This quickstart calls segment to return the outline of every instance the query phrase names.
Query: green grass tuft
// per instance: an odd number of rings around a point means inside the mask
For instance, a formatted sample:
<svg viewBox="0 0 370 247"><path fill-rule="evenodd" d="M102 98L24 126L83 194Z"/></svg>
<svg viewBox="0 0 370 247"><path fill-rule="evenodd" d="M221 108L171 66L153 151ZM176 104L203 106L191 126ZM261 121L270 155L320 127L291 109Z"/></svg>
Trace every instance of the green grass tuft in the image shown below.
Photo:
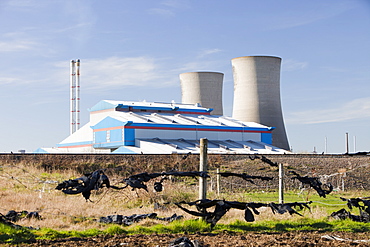
<svg viewBox="0 0 370 247"><path fill-rule="evenodd" d="M112 225L114 226L111 226L107 229L104 231L108 234L113 235L123 234L127 234L127 231L125 230L121 227L117 225Z"/></svg>
<svg viewBox="0 0 370 247"><path fill-rule="evenodd" d="M185 221L174 221L170 223L165 225L161 224L157 224L153 226L149 227L139 226L133 226L128 229L129 234L144 234L159 233L157 234L166 233L182 233L205 232L210 232L211 230L210 225L205 222L202 220L187 220Z"/></svg>
<svg viewBox="0 0 370 247"><path fill-rule="evenodd" d="M30 240L35 239L35 236L29 229L25 228L20 228L18 229L2 223L0 223L0 243L9 243L13 244L25 242Z"/></svg>
<svg viewBox="0 0 370 247"><path fill-rule="evenodd" d="M270 231L274 232L299 231L323 231L332 232L337 231L360 232L365 232L370 231L370 223L356 222L349 220L335 220L321 219L317 220L308 218L304 218L300 219L292 220L271 221L249 222L238 220L232 223L227 225L219 224L213 230L217 232L228 231L235 232L258 231Z"/></svg>

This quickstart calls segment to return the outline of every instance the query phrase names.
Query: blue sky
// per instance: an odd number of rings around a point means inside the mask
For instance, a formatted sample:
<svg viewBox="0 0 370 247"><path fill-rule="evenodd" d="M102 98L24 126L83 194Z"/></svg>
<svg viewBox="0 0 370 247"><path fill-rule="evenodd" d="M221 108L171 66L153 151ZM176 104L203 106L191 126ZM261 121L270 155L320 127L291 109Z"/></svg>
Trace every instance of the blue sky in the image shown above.
<svg viewBox="0 0 370 247"><path fill-rule="evenodd" d="M1 110L0 152L33 151L40 147L53 147L69 135L69 63L71 59L81 59L81 124L87 124L89 117L88 109L103 99L121 100L172 101L181 102L179 74L196 71L213 71L225 73L223 103L225 115L231 116L233 100L233 83L231 61L235 57L255 55L269 55L282 57L281 86L282 107L289 141L294 152L312 152L345 153L345 133L349 132L350 152L354 152L354 142L358 151L370 151L370 0L312 0L308 1L286 0L162 0L109 0L105 1L85 0L1 0L0 5L0 95Z"/></svg>

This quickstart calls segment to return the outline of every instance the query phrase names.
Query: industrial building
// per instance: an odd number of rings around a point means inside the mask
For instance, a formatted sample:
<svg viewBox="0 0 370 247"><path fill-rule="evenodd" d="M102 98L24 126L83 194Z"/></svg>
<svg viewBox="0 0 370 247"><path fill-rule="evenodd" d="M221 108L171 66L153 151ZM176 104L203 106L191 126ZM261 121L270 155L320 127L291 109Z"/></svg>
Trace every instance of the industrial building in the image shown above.
<svg viewBox="0 0 370 247"><path fill-rule="evenodd" d="M71 60L71 79L70 136L52 148L40 148L34 152L41 153L101 153L154 154L189 153L199 153L199 139L208 138L208 152L222 154L276 154L289 153L289 146L285 130L280 99L280 74L281 58L268 56L251 56L231 59L234 78L234 100L232 117L223 116L222 92L224 74L217 72L191 72L180 74L180 79L182 94L182 103L166 103L102 100L90 109L90 122L80 128L79 106L80 82L80 60Z"/></svg>
<svg viewBox="0 0 370 247"><path fill-rule="evenodd" d="M199 153L199 138L208 138L208 153L237 154L280 154L288 151L272 146L272 132L274 128L251 122L244 122L220 115L211 115L212 109L190 104L143 102L117 101L103 100L90 109L90 122L85 125L61 142L54 148L40 148L35 152L42 153L96 153L159 154L186 153Z"/></svg>

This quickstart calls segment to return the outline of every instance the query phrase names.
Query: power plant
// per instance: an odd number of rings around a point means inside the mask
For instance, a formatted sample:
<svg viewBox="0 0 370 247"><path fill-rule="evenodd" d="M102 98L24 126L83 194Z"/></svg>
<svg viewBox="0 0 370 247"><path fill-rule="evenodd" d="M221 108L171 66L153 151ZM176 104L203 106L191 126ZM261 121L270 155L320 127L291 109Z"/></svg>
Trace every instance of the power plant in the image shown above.
<svg viewBox="0 0 370 247"><path fill-rule="evenodd" d="M272 126L276 128L273 133L272 144L289 151L290 149L285 129L281 105L280 92L280 78L281 58L270 56L245 56L232 59L232 68L234 80L234 97L232 117L239 120L249 122L256 122L268 126Z"/></svg>
<svg viewBox="0 0 370 247"><path fill-rule="evenodd" d="M222 93L223 87L223 82L224 74L216 72L189 72L180 74L180 78L182 97L182 103L187 104L195 104L197 103L204 107L213 109L211 115L223 115Z"/></svg>
<svg viewBox="0 0 370 247"><path fill-rule="evenodd" d="M35 153L112 153L145 154L200 153L199 142L200 138L208 138L208 152L222 154L278 154L289 153L289 146L285 130L280 101L280 74L281 58L268 56L250 56L231 59L234 79L234 100L232 117L224 116L222 98L224 73L215 72L187 72L179 75L182 95L182 103L167 103L102 100L90 109L90 121L79 129L80 73L80 60L72 60L70 69L71 75L70 83L71 87L70 96L71 100L70 113L71 122L70 135L54 148L39 148Z"/></svg>

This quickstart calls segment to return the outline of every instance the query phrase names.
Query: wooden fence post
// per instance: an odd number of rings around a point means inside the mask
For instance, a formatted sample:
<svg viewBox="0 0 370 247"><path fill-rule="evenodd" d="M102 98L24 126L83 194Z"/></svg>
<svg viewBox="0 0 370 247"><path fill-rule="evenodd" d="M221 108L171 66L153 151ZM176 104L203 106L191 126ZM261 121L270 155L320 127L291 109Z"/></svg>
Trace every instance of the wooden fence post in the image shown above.
<svg viewBox="0 0 370 247"><path fill-rule="evenodd" d="M199 171L207 172L208 171L207 162L207 156L208 140L205 138L201 138L200 141L200 162ZM200 177L199 182L199 199L206 199L207 195L207 178Z"/></svg>
<svg viewBox="0 0 370 247"><path fill-rule="evenodd" d="M281 163L279 163L279 204L283 204L284 202L284 177L283 164Z"/></svg>
<svg viewBox="0 0 370 247"><path fill-rule="evenodd" d="M218 180L216 180L217 186L217 194L219 197L220 194L221 188L220 185L221 187L220 182L220 177L221 177L219 173L220 173L220 169L218 167L217 170L217 175L216 179Z"/></svg>

